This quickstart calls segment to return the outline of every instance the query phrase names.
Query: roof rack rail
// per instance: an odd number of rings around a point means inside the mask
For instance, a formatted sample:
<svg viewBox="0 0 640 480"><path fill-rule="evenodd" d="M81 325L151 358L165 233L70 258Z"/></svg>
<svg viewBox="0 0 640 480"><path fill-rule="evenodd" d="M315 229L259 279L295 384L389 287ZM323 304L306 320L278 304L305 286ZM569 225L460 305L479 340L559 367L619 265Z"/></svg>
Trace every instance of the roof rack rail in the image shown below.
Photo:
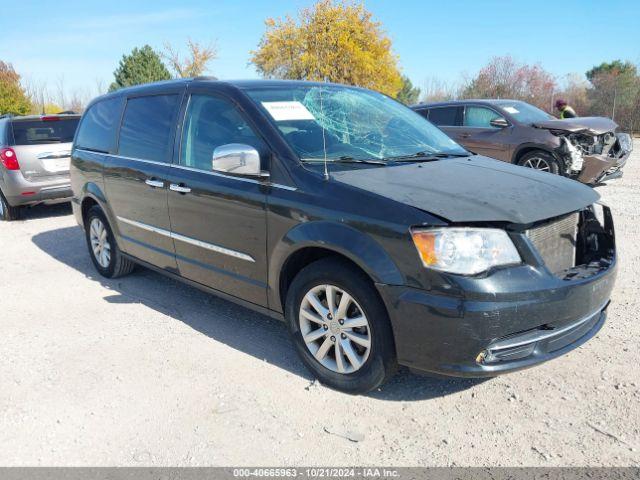
<svg viewBox="0 0 640 480"><path fill-rule="evenodd" d="M13 113L8 113L0 115L0 119L5 118L9 118L15 116Z"/></svg>

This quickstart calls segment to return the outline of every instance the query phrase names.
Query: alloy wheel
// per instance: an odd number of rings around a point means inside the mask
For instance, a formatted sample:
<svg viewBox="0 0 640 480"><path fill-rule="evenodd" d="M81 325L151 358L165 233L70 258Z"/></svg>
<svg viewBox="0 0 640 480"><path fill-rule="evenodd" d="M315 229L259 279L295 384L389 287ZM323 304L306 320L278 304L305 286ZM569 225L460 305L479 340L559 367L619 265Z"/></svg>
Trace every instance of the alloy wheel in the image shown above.
<svg viewBox="0 0 640 480"><path fill-rule="evenodd" d="M111 260L111 246L108 240L108 232L103 222L98 218L92 218L90 225L90 241L94 257L98 263L103 268L108 268Z"/></svg>
<svg viewBox="0 0 640 480"><path fill-rule="evenodd" d="M533 157L526 160L522 165L526 167L535 169L540 171L551 172L551 167L548 162L544 159L539 157Z"/></svg>
<svg viewBox="0 0 640 480"><path fill-rule="evenodd" d="M372 342L370 325L363 311L354 298L342 289L334 285L324 285L315 286L304 296L300 306L299 317L300 330L306 347L319 363L332 371L343 374L353 373L361 368L369 357Z"/></svg>

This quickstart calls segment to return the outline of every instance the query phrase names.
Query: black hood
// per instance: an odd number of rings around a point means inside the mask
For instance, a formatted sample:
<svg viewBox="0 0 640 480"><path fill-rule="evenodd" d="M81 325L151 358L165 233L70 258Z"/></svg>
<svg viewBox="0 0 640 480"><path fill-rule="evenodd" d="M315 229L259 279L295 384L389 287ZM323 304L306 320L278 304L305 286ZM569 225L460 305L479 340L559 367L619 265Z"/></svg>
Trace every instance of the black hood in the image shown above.
<svg viewBox="0 0 640 480"><path fill-rule="evenodd" d="M586 133L594 135L600 135L609 132L615 132L618 126L614 121L604 117L581 117L577 118L560 119L537 122L533 123L533 127L544 129L564 131L571 133Z"/></svg>
<svg viewBox="0 0 640 480"><path fill-rule="evenodd" d="M526 224L558 216L581 209L595 202L600 197L593 189L567 178L479 156L465 158L447 159L428 162L332 172L331 177L338 181L380 195L436 215L452 222L503 222Z"/></svg>

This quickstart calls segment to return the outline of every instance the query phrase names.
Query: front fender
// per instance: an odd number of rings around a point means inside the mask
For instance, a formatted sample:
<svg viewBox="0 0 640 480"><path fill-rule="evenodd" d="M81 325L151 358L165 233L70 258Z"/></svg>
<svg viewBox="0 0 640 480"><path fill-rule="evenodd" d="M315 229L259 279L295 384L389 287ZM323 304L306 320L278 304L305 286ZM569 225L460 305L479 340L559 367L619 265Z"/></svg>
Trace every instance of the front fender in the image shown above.
<svg viewBox="0 0 640 480"><path fill-rule="evenodd" d="M374 282L395 285L400 285L404 283L404 278L397 266L381 245L369 235L346 224L324 221L301 223L290 230L274 247L269 262L269 276L270 308L281 311L282 301L280 291L280 279L283 267L291 256L302 249L312 247L320 248L337 253L351 260L370 276Z"/></svg>

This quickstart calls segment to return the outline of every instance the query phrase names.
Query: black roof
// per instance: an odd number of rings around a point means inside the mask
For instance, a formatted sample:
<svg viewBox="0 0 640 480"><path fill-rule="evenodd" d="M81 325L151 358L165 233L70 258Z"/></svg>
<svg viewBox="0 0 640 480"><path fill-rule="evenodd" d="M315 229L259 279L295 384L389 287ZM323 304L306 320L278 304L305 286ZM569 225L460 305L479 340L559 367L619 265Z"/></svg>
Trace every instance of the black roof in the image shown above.
<svg viewBox="0 0 640 480"><path fill-rule="evenodd" d="M97 97L92 100L86 108L100 100L127 95L149 92L153 92L168 87L177 87L191 83L204 84L208 83L240 89L239 90L262 87L273 88L292 87L297 85L314 86L336 86L361 90L367 90L361 87L328 82L322 82L295 80L260 79L246 80L220 80L215 77L203 76L198 77L174 79L148 83L128 87L124 87Z"/></svg>
<svg viewBox="0 0 640 480"><path fill-rule="evenodd" d="M241 89L245 89L261 87L291 87L296 85L317 86L338 86L357 89L361 87L325 82L317 82L297 80L279 80L265 79L243 80L220 80L215 77L203 77L176 79L155 82L142 84L129 87L125 87L98 97L99 98L124 95L129 95L132 93L141 93L161 87L167 87L185 85L189 83L213 83L219 85L225 85Z"/></svg>

